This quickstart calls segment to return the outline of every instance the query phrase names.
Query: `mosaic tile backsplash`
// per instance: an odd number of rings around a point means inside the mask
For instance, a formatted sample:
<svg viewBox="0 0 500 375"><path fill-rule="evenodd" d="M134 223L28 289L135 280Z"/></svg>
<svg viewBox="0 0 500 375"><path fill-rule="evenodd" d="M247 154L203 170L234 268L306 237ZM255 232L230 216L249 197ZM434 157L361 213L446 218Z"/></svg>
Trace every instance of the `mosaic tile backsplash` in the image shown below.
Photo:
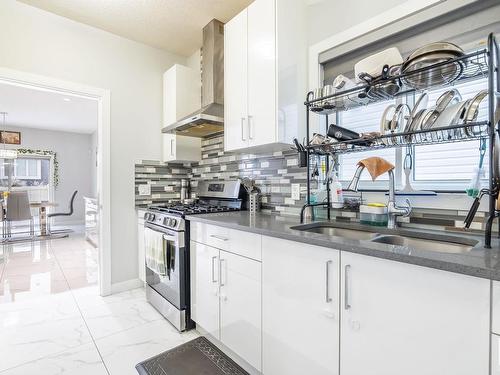
<svg viewBox="0 0 500 375"><path fill-rule="evenodd" d="M136 174L135 180L136 190L136 207L143 207L155 203L160 203L170 199L180 199L180 178L189 178L191 182L192 192L196 193L197 182L201 180L223 180L250 177L254 179L262 194L262 211L266 213L272 213L284 215L298 215L305 198L305 192L301 193L301 200L291 200L291 184L299 184L305 190L306 182L306 172L304 168L299 168L297 154L293 150L268 154L240 154L224 152L223 136L202 140L202 160L198 163L190 164L168 164L151 161L143 161L135 166ZM151 183L151 195L145 196L139 195L139 185Z"/></svg>
<svg viewBox="0 0 500 375"><path fill-rule="evenodd" d="M270 214L285 216L299 216L301 208L306 198L306 168L298 168L298 157L294 150L264 154L240 154L224 152L223 136L202 140L202 160L198 163L188 164L164 163L156 161L142 161L135 165L135 202L137 208L143 208L152 204L175 200L180 198L180 179L186 178L191 181L192 193L196 194L196 188L199 180L223 180L250 177L255 180L262 193L262 212ZM410 218L397 218L403 226L435 229L460 228L467 213L463 211L443 209L430 209L414 208ZM353 211L331 209L332 217L338 220L359 221L358 214ZM471 226L471 230L483 230L484 212L478 212L474 221ZM299 201L291 198L292 184L300 184L301 193ZM151 195L139 195L139 186L149 184L151 188ZM316 209L317 217L326 217L325 209ZM321 181L311 184L314 190ZM319 165L320 174L325 170ZM310 161L316 164L316 159Z"/></svg>

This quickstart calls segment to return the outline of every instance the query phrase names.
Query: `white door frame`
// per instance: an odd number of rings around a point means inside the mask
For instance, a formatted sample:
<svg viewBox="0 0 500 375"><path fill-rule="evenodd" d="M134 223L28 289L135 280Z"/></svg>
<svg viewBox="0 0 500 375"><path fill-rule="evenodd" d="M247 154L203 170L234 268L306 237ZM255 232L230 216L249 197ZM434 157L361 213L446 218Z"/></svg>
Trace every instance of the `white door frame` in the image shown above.
<svg viewBox="0 0 500 375"><path fill-rule="evenodd" d="M86 85L14 70L0 67L0 82L40 90L52 92L62 92L66 95L95 99L98 103L98 156L97 184L99 215L99 289L102 296L111 294L111 211L110 188L110 95L110 90L88 86Z"/></svg>

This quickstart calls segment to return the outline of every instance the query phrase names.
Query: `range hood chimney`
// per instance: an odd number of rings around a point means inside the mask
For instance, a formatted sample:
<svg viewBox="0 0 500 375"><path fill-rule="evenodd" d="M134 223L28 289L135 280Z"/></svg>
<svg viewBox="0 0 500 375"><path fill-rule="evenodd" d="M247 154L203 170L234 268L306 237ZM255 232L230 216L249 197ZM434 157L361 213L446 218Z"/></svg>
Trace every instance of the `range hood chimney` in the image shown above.
<svg viewBox="0 0 500 375"><path fill-rule="evenodd" d="M202 108L189 115L173 124L167 126L162 129L162 133L175 133L180 135L204 138L210 136L221 134L224 130L224 34L224 24L218 20L214 19L203 28L203 41L201 66L202 70L202 87L201 98Z"/></svg>

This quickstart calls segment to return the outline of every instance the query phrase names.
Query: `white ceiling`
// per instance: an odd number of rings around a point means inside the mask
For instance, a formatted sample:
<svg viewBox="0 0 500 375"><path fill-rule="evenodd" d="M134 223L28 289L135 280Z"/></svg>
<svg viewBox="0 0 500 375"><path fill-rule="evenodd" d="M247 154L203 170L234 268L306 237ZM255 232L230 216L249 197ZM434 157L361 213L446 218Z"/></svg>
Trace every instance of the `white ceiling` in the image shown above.
<svg viewBox="0 0 500 375"><path fill-rule="evenodd" d="M98 104L96 100L36 89L0 83L0 112L7 112L6 122L6 126L26 127L40 129L71 132L90 134L94 132L97 128L98 112ZM0 127L3 126L2 122L3 118L0 115Z"/></svg>
<svg viewBox="0 0 500 375"><path fill-rule="evenodd" d="M102 29L120 36L188 57L202 45L202 28L214 18L226 23L254 0L109 0L17 0L19 1L85 24Z"/></svg>

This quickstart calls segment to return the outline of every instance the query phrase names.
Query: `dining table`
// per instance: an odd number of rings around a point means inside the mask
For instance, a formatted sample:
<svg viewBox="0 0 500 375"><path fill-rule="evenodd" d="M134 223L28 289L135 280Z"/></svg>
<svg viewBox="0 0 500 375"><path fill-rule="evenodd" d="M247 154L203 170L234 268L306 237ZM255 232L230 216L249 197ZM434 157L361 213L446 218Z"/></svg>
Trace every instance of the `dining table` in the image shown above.
<svg viewBox="0 0 500 375"><path fill-rule="evenodd" d="M39 212L39 216L40 236L46 237L45 236L50 236L50 233L48 233L47 226L47 208L52 207L56 207L59 205L55 202L46 201L43 201L39 202L30 202L30 207L33 208L38 208Z"/></svg>

